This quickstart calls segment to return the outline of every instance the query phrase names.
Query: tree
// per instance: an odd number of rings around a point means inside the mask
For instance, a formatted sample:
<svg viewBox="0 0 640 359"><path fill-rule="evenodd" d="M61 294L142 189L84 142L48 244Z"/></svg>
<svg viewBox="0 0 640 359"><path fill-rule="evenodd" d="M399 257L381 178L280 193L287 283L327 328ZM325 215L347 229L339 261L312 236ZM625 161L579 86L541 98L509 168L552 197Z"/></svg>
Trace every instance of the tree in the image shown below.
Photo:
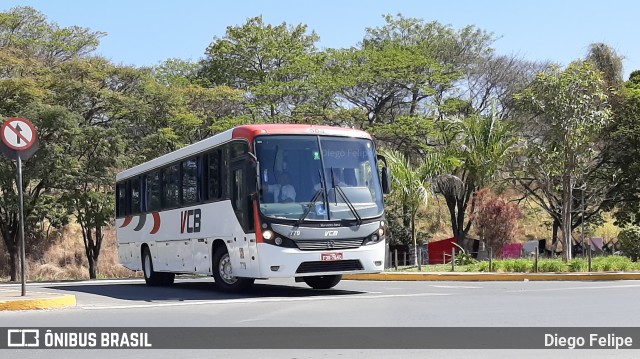
<svg viewBox="0 0 640 359"><path fill-rule="evenodd" d="M206 57L202 62L201 78L206 79L210 85L225 85L235 89L244 90L255 105L256 117L260 118L267 117L274 121L278 115L289 113L291 107L298 105L290 102L292 93L290 84L302 80L307 73L302 65L308 63L307 59L316 51L315 44L320 38L313 32L308 33L306 24L290 26L285 23L275 26L265 24L261 16L248 19L246 23L240 26L229 26L224 37L220 38L216 37L206 50Z"/></svg>
<svg viewBox="0 0 640 359"><path fill-rule="evenodd" d="M416 217L419 209L427 206L430 192L429 179L427 176L427 168L425 165L419 166L413 166L404 155L398 152L388 151L384 153L389 162L393 179L393 191L398 198L403 207L407 209L410 222L411 241L413 245L414 253L414 264L418 266L417 252L418 254L416 232Z"/></svg>
<svg viewBox="0 0 640 359"><path fill-rule="evenodd" d="M0 48L11 48L18 49L31 56L40 59L49 67L71 59L85 56L93 52L99 44L99 40L106 33L91 31L90 29L76 26L61 28L58 24L48 22L44 15L31 7L15 7L7 12L0 13Z"/></svg>
<svg viewBox="0 0 640 359"><path fill-rule="evenodd" d="M115 129L107 129L97 126L85 126L80 128L72 143L72 155L75 159L73 163L73 175L65 185L65 191L61 199L82 229L82 234L86 257L89 265L89 275L91 279L97 278L97 267L103 239L103 228L113 222L115 211L115 196L113 182L114 173L122 153L123 143L121 137Z"/></svg>
<svg viewBox="0 0 640 359"><path fill-rule="evenodd" d="M636 226L627 226L619 233L618 238L620 244L620 248L624 255L628 256L632 261L637 262L640 255L640 227Z"/></svg>
<svg viewBox="0 0 640 359"><path fill-rule="evenodd" d="M471 242L466 238L471 227L473 220L466 217L468 208L477 189L484 187L486 183L492 179L509 159L519 139L515 136L514 127L494 116L486 116L474 115L460 120L449 120L443 135L447 137L443 142L448 143L444 150L458 160L460 164L453 170L436 177L434 181L434 193L444 196L450 216L450 221L453 234L466 251L471 252Z"/></svg>
<svg viewBox="0 0 640 359"><path fill-rule="evenodd" d="M40 148L37 153L23 164L24 214L26 235L35 222L42 219L40 215L41 209L46 206L43 202L51 194L55 194L55 187L71 175L68 163L74 159L69 158L67 142L77 124L78 118L64 108L40 104L33 104L17 113L7 113L11 118L19 115L28 119L35 125L40 144ZM18 276L18 248L19 243L18 228L18 195L15 184L17 171L15 163L3 157L0 161L0 188L2 192L0 198L0 233L9 252L10 262L10 280L15 281Z"/></svg>
<svg viewBox="0 0 640 359"><path fill-rule="evenodd" d="M554 67L551 71L539 74L533 83L522 93L517 95L517 100L529 117L528 122L535 126L536 135L531 137L528 143L529 151L527 156L536 166L541 165L545 168L542 172L551 173L553 177L561 178L562 196L562 205L560 223L562 227L564 255L565 260L571 259L572 205L572 195L576 178L582 175L593 161L596 152L592 145L596 140L600 132L608 122L611 115L606 94L603 90L603 83L600 73L588 62L579 61L571 64L564 70Z"/></svg>
<svg viewBox="0 0 640 359"><path fill-rule="evenodd" d="M620 184L615 191L615 195L620 198L620 202L616 204L616 210L615 214L616 220L620 225L630 224L635 225L640 225L640 164L637 159L640 155L640 71L633 71L629 79L624 85L621 98L621 105L615 108L613 124L608 132L609 136L611 165L608 169L617 176Z"/></svg>
<svg viewBox="0 0 640 359"><path fill-rule="evenodd" d="M512 241L516 234L518 220L522 218L523 214L517 204L511 202L504 196L497 196L487 188L483 188L475 194L473 201L474 210L470 215L476 226L477 232L481 234L481 239L492 249L493 253L498 253L506 243Z"/></svg>

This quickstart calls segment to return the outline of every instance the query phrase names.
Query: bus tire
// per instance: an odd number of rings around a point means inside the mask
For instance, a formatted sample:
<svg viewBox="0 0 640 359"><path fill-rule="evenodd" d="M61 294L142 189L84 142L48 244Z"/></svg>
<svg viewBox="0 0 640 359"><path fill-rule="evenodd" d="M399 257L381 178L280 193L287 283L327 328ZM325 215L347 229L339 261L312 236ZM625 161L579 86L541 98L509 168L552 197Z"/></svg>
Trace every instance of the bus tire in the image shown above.
<svg viewBox="0 0 640 359"><path fill-rule="evenodd" d="M175 277L175 273L166 273L158 272L154 271L152 259L149 248L145 247L143 250L142 259L142 265L144 277L146 284L152 286L165 286L172 285L174 281Z"/></svg>
<svg viewBox="0 0 640 359"><path fill-rule="evenodd" d="M230 258L226 246L219 246L215 251L212 258L212 269L213 277L217 287L225 291L232 292L237 292L245 290L249 288L253 285L255 279L251 278L241 278L233 276Z"/></svg>
<svg viewBox="0 0 640 359"><path fill-rule="evenodd" d="M328 289L332 288L338 284L342 280L342 275L325 275L323 276L307 276L303 277L303 279L307 285L314 289Z"/></svg>

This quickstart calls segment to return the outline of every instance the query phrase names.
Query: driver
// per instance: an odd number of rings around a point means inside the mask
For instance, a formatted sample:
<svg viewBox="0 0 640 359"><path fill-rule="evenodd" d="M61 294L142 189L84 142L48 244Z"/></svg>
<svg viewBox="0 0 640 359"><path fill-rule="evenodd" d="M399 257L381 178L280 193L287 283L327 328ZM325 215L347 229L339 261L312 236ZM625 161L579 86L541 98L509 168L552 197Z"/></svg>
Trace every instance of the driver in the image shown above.
<svg viewBox="0 0 640 359"><path fill-rule="evenodd" d="M289 183L289 174L286 172L284 172L280 175L279 184L269 185L267 189L268 191L273 193L275 202L283 203L287 203L294 202L296 197L296 192L294 186Z"/></svg>

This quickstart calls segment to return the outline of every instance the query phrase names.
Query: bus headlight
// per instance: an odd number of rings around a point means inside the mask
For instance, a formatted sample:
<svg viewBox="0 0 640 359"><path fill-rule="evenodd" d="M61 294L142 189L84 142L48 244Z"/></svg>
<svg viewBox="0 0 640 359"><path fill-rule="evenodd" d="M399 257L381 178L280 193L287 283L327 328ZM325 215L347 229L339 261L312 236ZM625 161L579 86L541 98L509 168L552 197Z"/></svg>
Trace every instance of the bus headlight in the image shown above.
<svg viewBox="0 0 640 359"><path fill-rule="evenodd" d="M281 237L276 237L274 241L276 245L280 246L281 245L283 241Z"/></svg>
<svg viewBox="0 0 640 359"><path fill-rule="evenodd" d="M262 237L266 240L271 240L273 237L273 232L269 230L266 230L262 232Z"/></svg>

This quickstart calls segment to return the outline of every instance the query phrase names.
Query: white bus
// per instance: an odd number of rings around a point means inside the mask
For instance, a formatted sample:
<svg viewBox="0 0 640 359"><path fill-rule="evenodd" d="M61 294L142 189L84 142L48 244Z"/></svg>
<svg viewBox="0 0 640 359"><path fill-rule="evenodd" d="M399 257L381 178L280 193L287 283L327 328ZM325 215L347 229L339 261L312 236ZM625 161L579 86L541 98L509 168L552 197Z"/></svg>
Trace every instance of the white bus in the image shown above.
<svg viewBox="0 0 640 359"><path fill-rule="evenodd" d="M325 126L271 124L267 125L246 125L237 127L119 173L116 178L116 218L119 258L124 266L135 271L142 270L147 285L171 285L176 274L189 273L212 275L217 285L224 290L235 291L249 287L257 279L292 277L318 289L327 289L336 285L345 273L377 273L384 269L386 226L383 209L383 193L389 193L389 174L385 163L379 172L378 161L385 162L383 156L377 156L370 135L363 131Z"/></svg>

